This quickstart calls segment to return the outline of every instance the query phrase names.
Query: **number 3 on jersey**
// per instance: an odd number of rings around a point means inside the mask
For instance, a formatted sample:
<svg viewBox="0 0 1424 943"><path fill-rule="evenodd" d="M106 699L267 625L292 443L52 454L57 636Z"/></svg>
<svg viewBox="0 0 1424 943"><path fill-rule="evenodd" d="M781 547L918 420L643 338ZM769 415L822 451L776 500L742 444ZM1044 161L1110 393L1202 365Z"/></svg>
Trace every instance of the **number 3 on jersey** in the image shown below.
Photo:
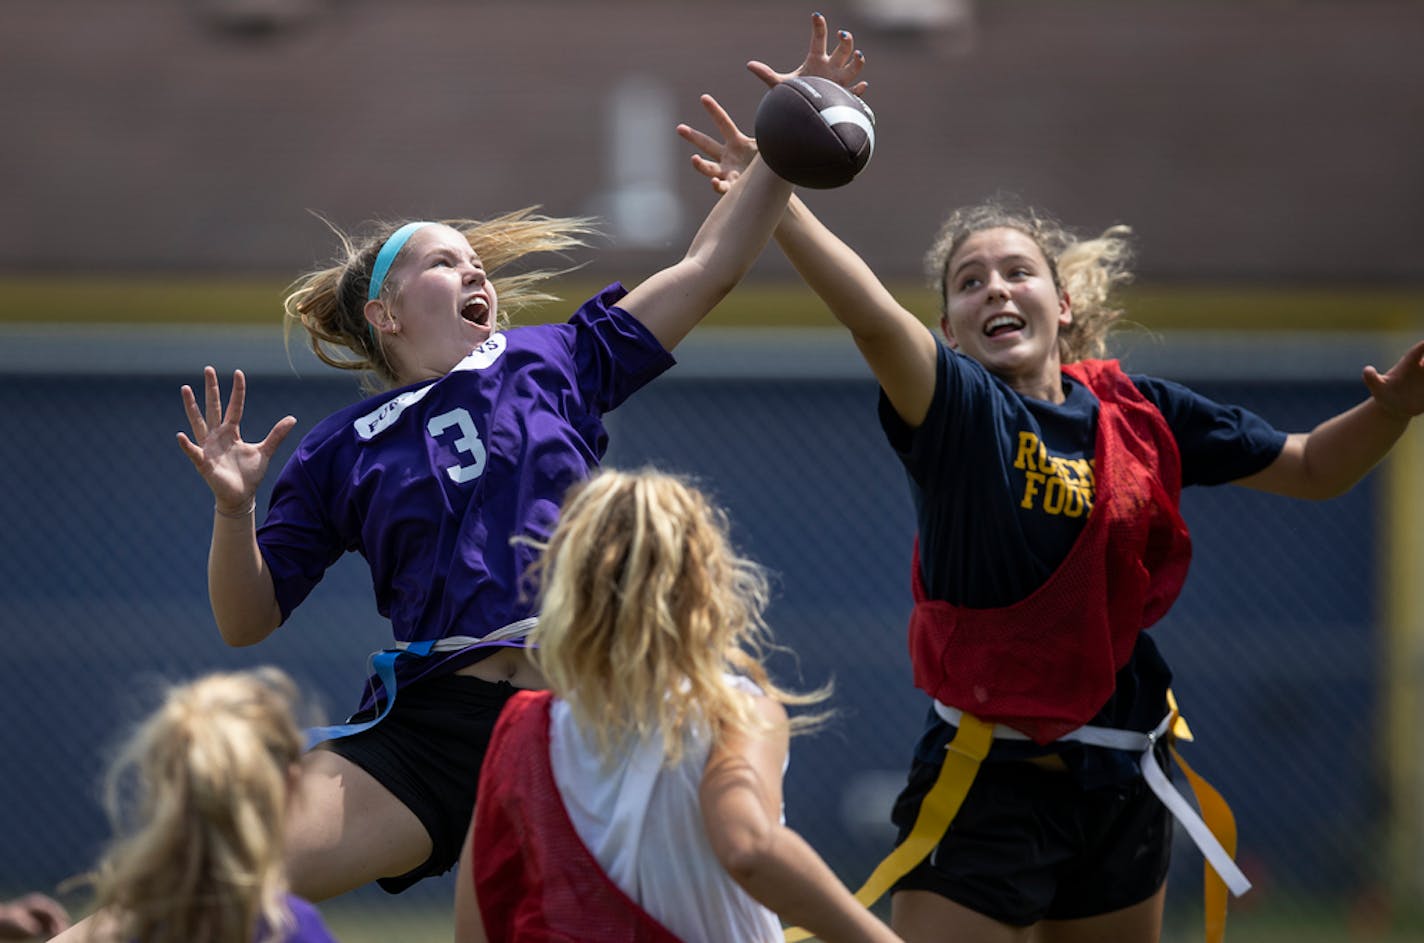
<svg viewBox="0 0 1424 943"><path fill-rule="evenodd" d="M472 459L471 463L447 466L444 470L455 483L465 483L479 477L485 469L487 452L470 414L463 408L456 408L431 418L426 425L430 436L437 438L452 428L458 429L461 435L453 441L454 448L460 452L468 454Z"/></svg>

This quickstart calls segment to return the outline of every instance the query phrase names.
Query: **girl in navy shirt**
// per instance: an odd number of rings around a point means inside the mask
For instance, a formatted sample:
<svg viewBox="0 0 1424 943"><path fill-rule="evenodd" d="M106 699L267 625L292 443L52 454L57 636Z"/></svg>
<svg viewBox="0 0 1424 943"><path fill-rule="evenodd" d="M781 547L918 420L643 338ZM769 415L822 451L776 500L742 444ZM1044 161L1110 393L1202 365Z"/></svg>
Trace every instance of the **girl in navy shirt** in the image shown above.
<svg viewBox="0 0 1424 943"><path fill-rule="evenodd" d="M1233 483L1289 496L1322 499L1343 493L1376 464L1424 407L1424 341L1386 372L1363 368L1367 399L1309 432L1286 435L1243 409L1217 404L1171 382L1126 374L1102 357L1106 333L1120 313L1110 305L1110 291L1128 278L1126 227L1083 241L1035 212L988 204L954 213L926 259L941 300L940 339L898 303L859 257L793 197L774 237L797 270L847 328L880 383L880 419L888 440L906 468L918 526L912 577L911 659L917 685L932 697L927 723L894 814L900 845L867 885L869 895L893 885L892 927L907 940L1076 940L1157 941L1174 814L1236 893L1250 885L1168 781L1161 757L1176 725L1168 668L1145 630L1169 608L1184 580L1191 544L1177 508L1182 485ZM755 153L755 145L715 102L706 103L721 140L683 126L678 131L703 151L698 168L723 191ZM957 807L948 826L922 811ZM1219 936L1223 915L1208 909L1208 928Z"/></svg>

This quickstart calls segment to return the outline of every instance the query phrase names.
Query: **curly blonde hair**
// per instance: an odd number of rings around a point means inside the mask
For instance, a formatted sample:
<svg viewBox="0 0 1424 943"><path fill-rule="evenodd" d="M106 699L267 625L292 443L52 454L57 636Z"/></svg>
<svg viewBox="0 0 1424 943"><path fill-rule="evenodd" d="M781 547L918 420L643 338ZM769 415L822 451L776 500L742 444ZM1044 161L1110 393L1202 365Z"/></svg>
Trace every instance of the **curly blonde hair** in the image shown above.
<svg viewBox="0 0 1424 943"><path fill-rule="evenodd" d="M377 222L370 233L358 240L325 220L341 244L341 255L329 265L306 273L293 282L284 301L288 339L294 322L308 332L311 349L322 362L339 369L364 372L364 388L373 392L399 385L401 380L376 335L370 329L364 313L374 262L383 244L404 222ZM501 300L497 330L508 326L507 314L528 305L558 300L540 286L564 271L534 270L506 275L505 268L536 253L559 252L585 245L584 237L594 232L591 220L579 217L550 217L536 213L533 207L515 211L484 221L460 218L437 221L462 233L481 260ZM395 302L399 290L388 281L382 288L382 296Z"/></svg>
<svg viewBox="0 0 1424 943"><path fill-rule="evenodd" d="M115 939L154 943L251 943L264 925L271 939L281 939L293 920L284 900L288 887L283 866L283 828L296 766L305 742L293 714L297 690L289 677L275 668L213 674L170 690L161 706L122 743L105 779L104 799L117 835L88 879L96 891L96 910L113 926Z"/></svg>
<svg viewBox="0 0 1424 943"><path fill-rule="evenodd" d="M1069 296L1073 321L1059 331L1058 341L1061 363L1105 356L1108 334L1124 312L1113 305L1113 293L1131 280L1130 228L1123 225L1111 226L1095 239L1080 239L1054 219L1031 207L1017 208L1004 201L996 200L955 210L943 225L925 256L925 270L939 298L942 316L947 312L949 288L947 278L950 261L969 235L991 229L1008 228L1022 232L1034 241L1047 259L1056 289Z"/></svg>
<svg viewBox="0 0 1424 943"><path fill-rule="evenodd" d="M766 727L751 698L728 682L728 672L748 677L769 696L786 705L812 705L828 697L829 686L807 694L792 694L771 683L762 661L771 639L762 615L769 599L765 570L732 550L726 515L697 488L672 475L649 469L635 472L601 471L571 492L538 567L541 584L541 616L530 638L538 646L534 656L554 692L569 703L577 725L592 734L600 755L611 761L630 737L642 742L660 735L667 765L682 758L686 737L695 729L756 733ZM805 730L826 718L822 714L793 717L792 730Z"/></svg>

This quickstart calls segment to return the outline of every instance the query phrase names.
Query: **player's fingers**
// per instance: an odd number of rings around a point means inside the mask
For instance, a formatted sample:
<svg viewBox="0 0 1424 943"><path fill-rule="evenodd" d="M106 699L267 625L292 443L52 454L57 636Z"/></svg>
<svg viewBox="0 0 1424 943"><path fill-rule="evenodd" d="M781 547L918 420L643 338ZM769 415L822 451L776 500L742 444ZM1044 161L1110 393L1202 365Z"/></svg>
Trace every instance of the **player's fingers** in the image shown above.
<svg viewBox="0 0 1424 943"><path fill-rule="evenodd" d="M703 175L713 180L718 179L721 175L721 169L720 164L706 159L699 155L693 155L692 161L695 169Z"/></svg>
<svg viewBox="0 0 1424 943"><path fill-rule="evenodd" d="M762 62L754 60L747 63L747 69L769 87L773 87L783 81L784 77L769 66Z"/></svg>
<svg viewBox="0 0 1424 943"><path fill-rule="evenodd" d="M810 44L808 50L808 57L823 57L826 53L826 43L828 31L827 23L823 15L819 13L812 13L812 32Z"/></svg>
<svg viewBox="0 0 1424 943"><path fill-rule="evenodd" d="M1410 404L1407 395L1400 393L1401 385L1392 382L1389 376L1380 374L1374 366L1366 366L1363 371L1363 380L1372 398L1388 415L1407 420L1418 414L1419 409Z"/></svg>
<svg viewBox="0 0 1424 943"><path fill-rule="evenodd" d="M288 415L274 424L273 428L259 445L259 449L269 460L295 425L297 420L294 416Z"/></svg>
<svg viewBox="0 0 1424 943"><path fill-rule="evenodd" d="M215 369L207 365L204 369L205 399L205 420L209 428L219 425L221 421L221 401L220 390Z"/></svg>
<svg viewBox="0 0 1424 943"><path fill-rule="evenodd" d="M28 904L40 919L43 925L42 933L52 936L68 928L71 924L68 912L56 901L44 895L34 895L37 900L32 898Z"/></svg>
<svg viewBox="0 0 1424 943"><path fill-rule="evenodd" d="M245 376L241 370L233 370L232 389L224 421L233 425L239 425L243 414L245 402Z"/></svg>
<svg viewBox="0 0 1424 943"><path fill-rule="evenodd" d="M1372 397L1377 397L1386 389L1387 385L1385 378L1372 364L1364 368L1362 375L1363 381Z"/></svg>
<svg viewBox="0 0 1424 943"><path fill-rule="evenodd" d="M198 405L195 394L190 386L184 384L179 391L190 427L196 437L205 438L208 431L208 426Z"/></svg>
<svg viewBox="0 0 1424 943"><path fill-rule="evenodd" d="M1424 339L1421 339L1412 346L1403 358L1412 365L1424 365Z"/></svg>
<svg viewBox="0 0 1424 943"><path fill-rule="evenodd" d="M204 454L203 450L183 433L176 433L177 443L181 450L200 471L204 458Z"/></svg>
<svg viewBox="0 0 1424 943"><path fill-rule="evenodd" d="M725 139L730 140L741 135L740 129L730 115L712 95L704 95L702 101L703 106L719 131Z"/></svg>
<svg viewBox="0 0 1424 943"><path fill-rule="evenodd" d="M855 51L854 38L851 32L844 30L839 30L837 36L837 43L829 56L830 63L837 67L842 67L853 59Z"/></svg>
<svg viewBox="0 0 1424 943"><path fill-rule="evenodd" d="M862 72L865 64L865 58L863 52L859 50L855 50L849 59L837 70L840 84L847 86Z"/></svg>
<svg viewBox="0 0 1424 943"><path fill-rule="evenodd" d="M861 71L863 64L855 64L847 67L831 70L830 78L854 94L860 95L858 89L862 89L868 84L863 81L857 81L857 77Z"/></svg>
<svg viewBox="0 0 1424 943"><path fill-rule="evenodd" d="M678 125L677 130L678 135L704 153L715 159L720 159L723 148L720 142L705 133L686 125Z"/></svg>
<svg viewBox="0 0 1424 943"><path fill-rule="evenodd" d="M16 908L9 915L9 922L21 935L18 939L25 939L40 936L42 932L41 921L30 911L20 908Z"/></svg>
<svg viewBox="0 0 1424 943"><path fill-rule="evenodd" d="M700 150L705 150L716 143L707 134L687 124L679 123L675 130L677 135Z"/></svg>

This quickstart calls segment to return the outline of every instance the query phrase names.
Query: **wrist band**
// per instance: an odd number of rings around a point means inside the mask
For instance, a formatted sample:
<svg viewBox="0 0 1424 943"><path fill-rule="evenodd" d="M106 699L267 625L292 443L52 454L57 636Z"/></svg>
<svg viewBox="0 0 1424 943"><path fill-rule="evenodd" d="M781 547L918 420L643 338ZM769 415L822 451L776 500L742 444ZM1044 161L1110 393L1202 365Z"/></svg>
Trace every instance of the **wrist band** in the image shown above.
<svg viewBox="0 0 1424 943"><path fill-rule="evenodd" d="M229 520L242 520L258 508L258 499L253 498L244 509L235 514L230 514L216 505L212 506L212 513L219 517L225 517Z"/></svg>

